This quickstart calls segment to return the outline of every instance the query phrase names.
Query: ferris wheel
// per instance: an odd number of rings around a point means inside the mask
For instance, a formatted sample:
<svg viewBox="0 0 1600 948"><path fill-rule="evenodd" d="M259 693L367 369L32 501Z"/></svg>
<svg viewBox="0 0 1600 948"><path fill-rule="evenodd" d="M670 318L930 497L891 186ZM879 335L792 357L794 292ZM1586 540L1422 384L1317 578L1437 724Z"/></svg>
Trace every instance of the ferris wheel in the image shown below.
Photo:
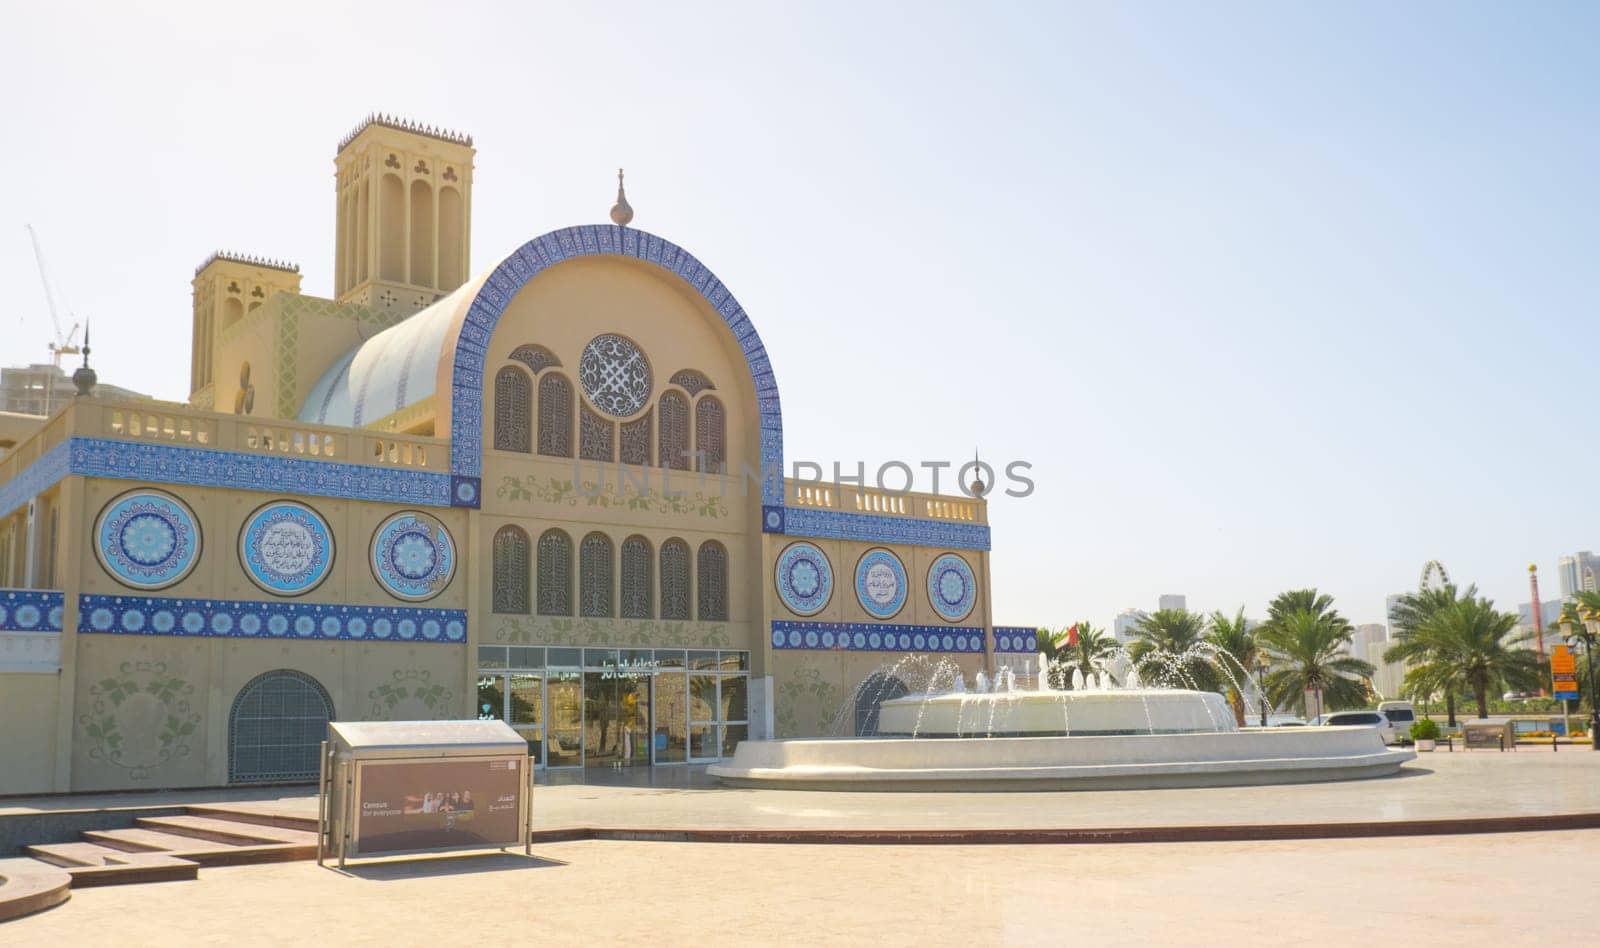
<svg viewBox="0 0 1600 948"><path fill-rule="evenodd" d="M1425 590L1431 588L1442 588L1450 584L1449 574L1441 562L1437 560L1430 560L1424 565L1418 587ZM1438 586L1430 587L1430 579L1437 578Z"/></svg>

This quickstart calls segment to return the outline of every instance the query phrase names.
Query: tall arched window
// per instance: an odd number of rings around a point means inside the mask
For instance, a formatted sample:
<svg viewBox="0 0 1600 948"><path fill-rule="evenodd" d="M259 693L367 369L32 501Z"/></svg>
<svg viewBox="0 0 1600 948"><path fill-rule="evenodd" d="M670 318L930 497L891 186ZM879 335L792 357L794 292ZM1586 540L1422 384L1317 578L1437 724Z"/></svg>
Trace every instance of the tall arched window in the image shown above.
<svg viewBox="0 0 1600 948"><path fill-rule="evenodd" d="M492 611L496 613L527 614L530 610L530 588L531 580L530 541L526 532L514 525L506 525L497 530L492 542L492 570L493 576Z"/></svg>
<svg viewBox="0 0 1600 948"><path fill-rule="evenodd" d="M622 544L620 578L621 617L627 619L651 619L651 580L652 552L650 542L641 536L635 535L627 538Z"/></svg>
<svg viewBox="0 0 1600 948"><path fill-rule="evenodd" d="M567 534L558 529L549 529L539 537L537 552L537 612L541 615L572 616L572 558L571 541Z"/></svg>
<svg viewBox="0 0 1600 948"><path fill-rule="evenodd" d="M706 541L699 547L697 569L697 586L698 618L702 621L726 621L729 615L728 602L728 561L726 548L718 541Z"/></svg>
<svg viewBox="0 0 1600 948"><path fill-rule="evenodd" d="M689 586L689 563L690 553L688 545L681 539L674 538L663 542L660 553L661 618L665 620L687 620L691 618L691 606Z"/></svg>
<svg viewBox="0 0 1600 948"><path fill-rule="evenodd" d="M298 671L282 669L265 673L249 681L236 696L229 715L229 782L238 783L309 780L318 776L320 747L328 722L334 719L334 708L327 692L316 679Z"/></svg>
<svg viewBox="0 0 1600 948"><path fill-rule="evenodd" d="M725 416L723 406L714 396L707 395L700 398L695 407L696 421L696 451L701 455L701 471L720 474L725 468L726 456Z"/></svg>
<svg viewBox="0 0 1600 948"><path fill-rule="evenodd" d="M497 373L494 384L494 425L493 436L495 449L527 453L531 451L531 383L526 373L515 366L506 366Z"/></svg>
<svg viewBox="0 0 1600 948"><path fill-rule="evenodd" d="M612 599L613 550L611 539L603 533L593 532L583 538L580 550L580 615L587 617L609 617L613 616Z"/></svg>
<svg viewBox="0 0 1600 948"><path fill-rule="evenodd" d="M632 421L623 422L620 427L620 463L644 466L650 465L651 412L647 411L644 415Z"/></svg>
<svg viewBox="0 0 1600 948"><path fill-rule="evenodd" d="M660 397L658 427L659 439L658 462L660 466L687 471L690 467L688 455L689 445L689 434L688 430L689 414L688 403L682 394L674 391L667 391Z"/></svg>
<svg viewBox="0 0 1600 948"><path fill-rule="evenodd" d="M572 457L573 425L573 400L571 384L563 375L550 373L543 376L539 382L538 427L538 454L560 457Z"/></svg>
<svg viewBox="0 0 1600 948"><path fill-rule="evenodd" d="M614 460L615 425L584 404L580 407L579 458L607 462Z"/></svg>

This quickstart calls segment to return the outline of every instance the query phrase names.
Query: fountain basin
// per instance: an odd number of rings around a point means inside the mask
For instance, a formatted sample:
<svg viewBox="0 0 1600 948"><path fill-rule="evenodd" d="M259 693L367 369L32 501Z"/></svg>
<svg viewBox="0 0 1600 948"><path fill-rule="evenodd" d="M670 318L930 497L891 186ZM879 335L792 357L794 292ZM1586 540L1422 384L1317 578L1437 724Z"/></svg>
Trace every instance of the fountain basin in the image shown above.
<svg viewBox="0 0 1600 948"><path fill-rule="evenodd" d="M1177 689L1121 689L1117 690L1027 691L914 695L883 701L879 709L878 734L886 736L927 737L1096 736L1148 734L1181 734L1238 730L1233 712L1221 694Z"/></svg>
<svg viewBox="0 0 1600 948"><path fill-rule="evenodd" d="M817 790L880 791L943 791L1076 790L1271 784L1359 779L1393 774L1416 753L1385 748L1376 729L1364 727L1321 727L1313 728L1253 729L1206 733L932 739L888 738L802 739L740 742L732 758L709 767L707 772L732 786Z"/></svg>

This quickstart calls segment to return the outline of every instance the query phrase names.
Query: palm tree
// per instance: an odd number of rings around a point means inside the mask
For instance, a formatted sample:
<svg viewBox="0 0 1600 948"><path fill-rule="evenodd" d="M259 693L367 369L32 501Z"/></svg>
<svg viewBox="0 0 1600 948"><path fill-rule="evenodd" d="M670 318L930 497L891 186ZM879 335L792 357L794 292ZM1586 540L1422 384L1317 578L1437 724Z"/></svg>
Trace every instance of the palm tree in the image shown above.
<svg viewBox="0 0 1600 948"><path fill-rule="evenodd" d="M1314 603L1312 608L1297 608L1281 613L1257 631L1257 646L1265 649L1275 667L1267 676L1266 685L1270 700L1279 707L1295 701L1301 704L1303 714L1311 717L1311 709L1305 706L1305 693L1315 691L1318 696L1318 715L1326 708L1346 707L1365 703L1369 690L1368 680L1375 670L1371 664L1356 658L1344 651L1351 638L1350 624L1331 609L1316 609Z"/></svg>
<svg viewBox="0 0 1600 948"><path fill-rule="evenodd" d="M1047 662L1049 687L1060 690L1066 687L1063 681L1064 675L1060 668L1060 663L1066 660L1066 645L1069 635L1069 628L1064 628L1054 632L1044 626L1035 630L1039 653L1044 656Z"/></svg>
<svg viewBox="0 0 1600 948"><path fill-rule="evenodd" d="M1538 686L1541 668L1533 651L1519 646L1528 636L1518 630L1518 618L1515 614L1498 612L1490 599L1473 597L1459 600L1433 613L1413 634L1413 640L1431 656L1428 664L1435 667L1436 673L1469 689L1476 703L1479 719L1488 717L1488 695L1491 689L1532 689Z"/></svg>
<svg viewBox="0 0 1600 948"><path fill-rule="evenodd" d="M1219 656L1227 656L1221 660L1228 665L1225 677L1229 680L1228 697L1239 726L1244 727L1246 711L1240 676L1247 682L1251 669L1256 665L1258 649L1254 634L1249 630L1242 605L1231 619L1219 609L1209 615L1210 626L1205 638L1216 650Z"/></svg>
<svg viewBox="0 0 1600 948"><path fill-rule="evenodd" d="M1107 674L1104 670L1108 660L1117 651L1118 645L1114 637L1105 630L1095 628L1089 621L1080 621L1074 624L1077 631L1076 643L1071 641L1070 631L1063 640L1060 659L1064 676L1069 682L1073 671L1078 671L1085 677L1098 673Z"/></svg>
<svg viewBox="0 0 1600 948"><path fill-rule="evenodd" d="M1206 622L1204 615L1183 609L1167 609L1154 612L1141 619L1135 631L1136 637L1129 647L1129 657L1142 678L1148 678L1147 670L1153 666L1160 671L1162 677L1175 678L1183 685L1199 690L1215 690L1217 677L1214 667L1196 647L1204 641Z"/></svg>
<svg viewBox="0 0 1600 948"><path fill-rule="evenodd" d="M1318 616L1328 616L1348 627L1349 623L1334 609L1332 596L1320 593L1314 588L1285 591L1274 598L1268 606L1268 619L1266 625L1270 625L1285 617L1297 612L1309 612Z"/></svg>
<svg viewBox="0 0 1600 948"><path fill-rule="evenodd" d="M1449 679L1446 664L1437 664L1427 644L1417 639L1417 630L1439 612L1454 606L1463 599L1476 598L1476 586L1472 585L1459 595L1455 585L1447 583L1440 588L1422 588L1415 592L1403 595L1392 609L1390 619L1396 630L1395 643L1384 652L1384 661L1402 662L1413 669L1429 665L1429 670L1416 676L1414 682L1410 670L1406 677L1414 695L1443 694L1446 704L1448 726L1454 728L1456 724L1456 696L1463 684Z"/></svg>
<svg viewBox="0 0 1600 948"><path fill-rule="evenodd" d="M1573 598L1565 603L1559 622L1570 623L1581 634L1584 629L1584 616L1600 616L1600 591L1581 591L1573 594ZM1589 646L1585 646L1576 669L1579 683L1589 681L1589 664L1595 660ZM1587 694L1591 710L1596 707L1596 694Z"/></svg>

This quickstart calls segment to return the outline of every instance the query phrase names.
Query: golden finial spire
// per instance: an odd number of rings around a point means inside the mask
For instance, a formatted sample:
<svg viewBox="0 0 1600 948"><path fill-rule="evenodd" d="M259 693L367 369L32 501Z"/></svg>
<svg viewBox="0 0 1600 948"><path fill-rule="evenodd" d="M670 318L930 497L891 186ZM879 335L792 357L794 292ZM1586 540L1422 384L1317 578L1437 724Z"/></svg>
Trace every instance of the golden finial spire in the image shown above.
<svg viewBox="0 0 1600 948"><path fill-rule="evenodd" d="M633 217L633 210L627 201L624 189L624 169L618 168L618 189L616 202L610 210L610 217L613 223L619 226L625 226L630 223Z"/></svg>

